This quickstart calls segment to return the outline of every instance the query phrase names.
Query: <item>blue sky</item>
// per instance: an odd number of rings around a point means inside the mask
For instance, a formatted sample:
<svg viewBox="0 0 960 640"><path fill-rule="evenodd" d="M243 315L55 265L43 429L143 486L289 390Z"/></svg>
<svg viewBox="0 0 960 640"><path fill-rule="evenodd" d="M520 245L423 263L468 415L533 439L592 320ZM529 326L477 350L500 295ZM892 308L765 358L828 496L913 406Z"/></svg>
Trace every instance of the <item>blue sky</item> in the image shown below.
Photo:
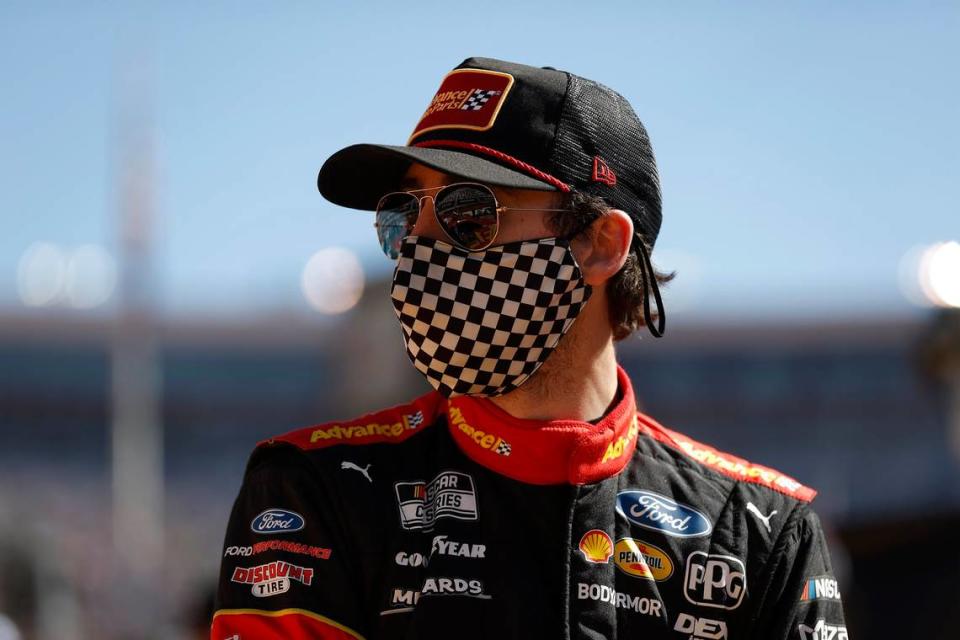
<svg viewBox="0 0 960 640"><path fill-rule="evenodd" d="M446 71L474 54L560 68L607 84L627 97L650 132L661 173L665 218L653 261L681 272L665 299L684 318L823 316L905 313L910 308L897 287L900 258L915 245L960 238L960 126L956 117L960 100L960 7L957 3L803 2L789 6L760 3L557 2L403 3L82 3L9 2L0 7L0 73L6 82L0 107L0 309L17 307L16 269L21 255L35 241L116 246L119 118L133 68L149 108L155 154L155 247L159 305L167 314L255 314L307 309L300 292L299 273L315 250L335 245L356 249L370 273L385 275L392 265L379 254L369 214L340 209L323 201L315 190L315 173L329 153L354 142L403 143Z"/></svg>

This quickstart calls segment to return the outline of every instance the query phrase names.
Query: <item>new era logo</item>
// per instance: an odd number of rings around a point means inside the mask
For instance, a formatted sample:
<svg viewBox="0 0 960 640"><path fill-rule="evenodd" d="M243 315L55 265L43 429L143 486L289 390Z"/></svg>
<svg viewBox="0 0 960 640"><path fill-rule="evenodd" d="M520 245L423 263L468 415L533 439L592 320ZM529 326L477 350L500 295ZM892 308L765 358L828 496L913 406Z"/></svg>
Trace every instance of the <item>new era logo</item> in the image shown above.
<svg viewBox="0 0 960 640"><path fill-rule="evenodd" d="M616 175L606 162L598 156L595 156L593 165L592 180L595 182L600 182L612 186L616 186Z"/></svg>

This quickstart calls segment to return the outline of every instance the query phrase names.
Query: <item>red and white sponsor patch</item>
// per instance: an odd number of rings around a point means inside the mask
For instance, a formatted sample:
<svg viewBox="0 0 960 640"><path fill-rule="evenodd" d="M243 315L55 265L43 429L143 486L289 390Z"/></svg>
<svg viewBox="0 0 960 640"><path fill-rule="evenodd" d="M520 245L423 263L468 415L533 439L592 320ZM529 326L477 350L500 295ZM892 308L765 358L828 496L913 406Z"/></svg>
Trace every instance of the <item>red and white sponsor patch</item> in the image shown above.
<svg viewBox="0 0 960 640"><path fill-rule="evenodd" d="M476 69L461 69L450 72L443 80L440 87L409 138L408 145L419 135L435 129L467 129L483 131L492 127L507 96L514 82L514 77L507 73Z"/></svg>
<svg viewBox="0 0 960 640"><path fill-rule="evenodd" d="M314 569L310 567L303 567L280 561L276 561L253 567L236 567L231 578L232 582L244 584L256 584L279 578L288 578L302 583L308 586L312 583Z"/></svg>

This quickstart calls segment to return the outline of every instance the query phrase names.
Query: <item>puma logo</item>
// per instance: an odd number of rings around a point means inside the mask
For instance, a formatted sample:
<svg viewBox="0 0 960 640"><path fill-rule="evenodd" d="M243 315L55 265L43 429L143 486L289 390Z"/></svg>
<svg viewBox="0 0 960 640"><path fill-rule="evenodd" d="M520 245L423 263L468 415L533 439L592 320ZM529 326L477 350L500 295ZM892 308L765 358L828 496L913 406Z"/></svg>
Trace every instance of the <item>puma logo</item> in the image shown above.
<svg viewBox="0 0 960 640"><path fill-rule="evenodd" d="M368 481L372 483L372 479L368 472L372 465L370 464L366 465L366 467L362 468L351 462L347 461L341 461L341 469L351 469L359 472L365 476Z"/></svg>
<svg viewBox="0 0 960 640"><path fill-rule="evenodd" d="M768 515L764 516L756 506L752 502L748 502L746 509L756 516L763 524L768 532L771 532L771 528L769 520L779 511L775 510Z"/></svg>

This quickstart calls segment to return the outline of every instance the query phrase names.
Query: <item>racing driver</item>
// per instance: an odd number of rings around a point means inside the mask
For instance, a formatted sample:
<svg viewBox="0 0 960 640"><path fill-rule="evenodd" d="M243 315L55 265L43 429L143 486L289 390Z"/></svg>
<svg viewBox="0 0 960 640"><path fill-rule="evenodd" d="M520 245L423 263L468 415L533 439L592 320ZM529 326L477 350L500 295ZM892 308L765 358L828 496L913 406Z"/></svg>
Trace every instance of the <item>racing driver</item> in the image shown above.
<svg viewBox="0 0 960 640"><path fill-rule="evenodd" d="M816 492L780 473L693 441L638 411L630 380L615 360L614 343L641 327L660 337L666 325L658 287L670 278L654 269L649 258L662 221L659 179L648 135L626 99L603 85L563 71L472 57L445 76L405 146L357 144L334 153L321 168L317 183L324 198L344 207L375 211L378 241L395 266L391 296L408 357L435 390L406 404L349 420L316 425L262 442L252 454L227 528L212 633L213 640L324 638L669 639L846 640L842 606L819 520L809 506Z"/></svg>

